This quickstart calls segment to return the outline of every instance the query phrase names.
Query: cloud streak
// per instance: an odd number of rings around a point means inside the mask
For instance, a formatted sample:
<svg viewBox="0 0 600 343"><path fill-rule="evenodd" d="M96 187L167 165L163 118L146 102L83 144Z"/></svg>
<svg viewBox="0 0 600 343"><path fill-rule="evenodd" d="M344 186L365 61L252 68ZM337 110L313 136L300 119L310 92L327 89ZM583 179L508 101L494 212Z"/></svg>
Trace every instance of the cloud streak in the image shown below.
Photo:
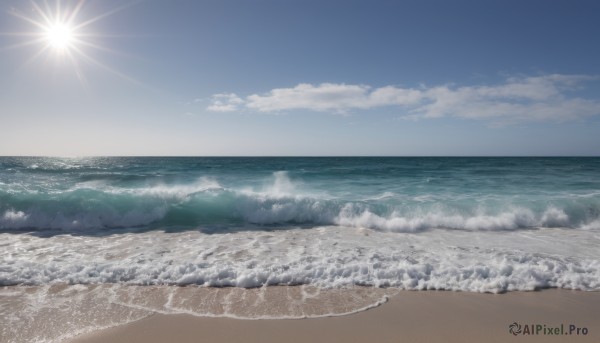
<svg viewBox="0 0 600 343"><path fill-rule="evenodd" d="M315 85L302 83L290 88L277 88L263 94L253 94L242 98L232 93L225 93L213 95L211 104L207 109L211 111L226 112L245 110L267 113L275 113L294 110L304 110L342 114L358 110L362 111L385 107L395 108L402 117L413 119L451 117L486 120L502 124L531 121L570 121L600 114L600 99L588 99L576 96L577 92L583 90L583 83L599 79L593 76L552 74L532 77L513 77L506 79L502 84L469 86L444 85L430 87L424 86L409 88L390 86L376 88L366 85L357 85L326 83Z"/></svg>

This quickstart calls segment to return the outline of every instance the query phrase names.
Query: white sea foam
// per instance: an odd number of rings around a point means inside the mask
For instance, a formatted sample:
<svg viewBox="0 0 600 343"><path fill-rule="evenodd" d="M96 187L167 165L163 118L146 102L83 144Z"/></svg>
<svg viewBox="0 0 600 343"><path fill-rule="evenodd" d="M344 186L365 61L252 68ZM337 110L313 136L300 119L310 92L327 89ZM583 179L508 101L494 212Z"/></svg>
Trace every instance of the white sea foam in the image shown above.
<svg viewBox="0 0 600 343"><path fill-rule="evenodd" d="M581 229L588 230L600 230L600 219L596 219L598 220L595 220L582 226Z"/></svg>
<svg viewBox="0 0 600 343"><path fill-rule="evenodd" d="M225 234L204 233L200 230L171 233L156 231L86 236L60 235L43 238L24 234L0 234L0 284L12 287L0 287L0 328L7 342L33 341L48 342L64 339L68 336L139 319L154 313L185 313L204 316L220 316L249 319L268 318L300 318L347 314L379 305L391 294L400 290L426 290L437 289L492 293L553 287L595 291L600 290L600 260L597 253L600 237L597 230L548 229L505 231L430 230L418 233L395 233L335 226L308 229L292 229L277 231L243 231ZM303 285L299 287L262 287L269 285ZM176 287L176 285L197 285L202 287ZM203 286L238 286L212 288Z"/></svg>
<svg viewBox="0 0 600 343"><path fill-rule="evenodd" d="M204 234L198 231L178 233L154 232L97 237L57 236L45 238L3 234L2 268L0 272L0 285L26 284L35 285L59 282L74 283L100 283L161 284L254 287L273 285L309 284L324 287L338 287L352 285L398 287L404 289L440 289L485 292L497 292L552 287L592 290L600 290L600 263L597 257L598 236L590 235L588 231L569 231L568 242L564 242L565 229L549 229L528 231L482 232L435 230L421 233L417 235L366 231L340 227L313 228L268 232L249 231L232 234Z"/></svg>
<svg viewBox="0 0 600 343"><path fill-rule="evenodd" d="M11 210L7 210L2 217L2 220L8 222L17 222L26 220L27 216L24 212L20 211L16 211L12 209Z"/></svg>
<svg viewBox="0 0 600 343"><path fill-rule="evenodd" d="M362 227L386 231L403 232L412 232L435 228L442 228L476 230L512 230L521 228L544 227L561 227L570 226L569 217L564 211L551 207L537 217L530 209L523 208L514 208L509 211L493 215L481 213L477 214L450 214L443 211L431 211L425 214L417 213L409 216L394 212L388 216L382 216L375 214L368 210L357 211L354 204L346 204L333 222L341 226Z"/></svg>

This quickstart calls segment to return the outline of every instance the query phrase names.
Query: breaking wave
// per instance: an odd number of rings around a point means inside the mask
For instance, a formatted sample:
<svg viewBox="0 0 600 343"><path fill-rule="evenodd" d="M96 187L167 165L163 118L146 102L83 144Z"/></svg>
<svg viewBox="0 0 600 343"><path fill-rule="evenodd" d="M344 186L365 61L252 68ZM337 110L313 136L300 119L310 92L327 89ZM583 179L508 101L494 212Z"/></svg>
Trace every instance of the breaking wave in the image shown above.
<svg viewBox="0 0 600 343"><path fill-rule="evenodd" d="M164 184L134 188L117 187L97 181L80 183L68 190L49 192L0 192L0 228L5 230L26 229L50 229L77 230L149 226L153 228L168 227L231 226L305 226L334 225L366 228L385 231L412 232L436 228L475 230L511 230L527 228L558 227L590 229L599 228L600 205L595 197L574 197L566 199L522 202L493 199L474 199L466 202L462 199L447 199L443 202L423 200L427 195L409 199L387 192L378 197L355 199L329 196L325 194L307 194L300 191L285 172L275 172L270 183L259 189L245 188L236 189L223 187L214 179L202 178L187 184Z"/></svg>

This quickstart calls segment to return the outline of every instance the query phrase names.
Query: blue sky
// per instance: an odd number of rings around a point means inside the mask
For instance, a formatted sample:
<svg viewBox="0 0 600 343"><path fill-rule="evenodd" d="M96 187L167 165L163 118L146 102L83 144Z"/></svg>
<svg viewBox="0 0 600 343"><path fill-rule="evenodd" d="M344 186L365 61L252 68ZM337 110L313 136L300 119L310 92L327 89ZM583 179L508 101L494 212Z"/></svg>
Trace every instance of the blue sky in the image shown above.
<svg viewBox="0 0 600 343"><path fill-rule="evenodd" d="M41 12L57 13L55 0L37 1L40 11L27 1L7 0L0 4L0 155L511 155L598 155L600 143L600 25L597 19L600 3L596 1L234 1L149 0L132 2L109 0L85 2L70 26L76 40L60 50L50 43L44 29L27 20L42 22ZM66 17L80 2L62 0L59 12ZM74 26L93 20L79 29Z"/></svg>

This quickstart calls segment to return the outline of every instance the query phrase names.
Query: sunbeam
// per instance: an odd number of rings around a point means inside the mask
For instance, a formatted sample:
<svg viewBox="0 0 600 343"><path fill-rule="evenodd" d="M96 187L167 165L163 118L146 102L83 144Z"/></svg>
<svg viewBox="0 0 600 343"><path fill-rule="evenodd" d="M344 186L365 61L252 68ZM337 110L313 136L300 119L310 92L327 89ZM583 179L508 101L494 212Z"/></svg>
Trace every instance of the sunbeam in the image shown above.
<svg viewBox="0 0 600 343"><path fill-rule="evenodd" d="M36 45L41 46L31 58L26 59L25 64L29 64L44 54L49 54L57 61L66 61L71 65L82 85L86 83L81 62L104 69L124 79L140 85L140 82L107 66L91 56L87 50L92 49L119 55L119 52L96 43L92 39L96 37L107 37L106 35L90 30L91 24L132 6L141 1L134 1L96 16L84 18L85 8L85 0L67 3L57 0L52 4L45 0L41 3L31 1L30 16L26 10L12 9L7 13L33 26L35 31L5 32L0 32L1 36L19 37L24 40L8 46L0 47L0 51L11 50Z"/></svg>

